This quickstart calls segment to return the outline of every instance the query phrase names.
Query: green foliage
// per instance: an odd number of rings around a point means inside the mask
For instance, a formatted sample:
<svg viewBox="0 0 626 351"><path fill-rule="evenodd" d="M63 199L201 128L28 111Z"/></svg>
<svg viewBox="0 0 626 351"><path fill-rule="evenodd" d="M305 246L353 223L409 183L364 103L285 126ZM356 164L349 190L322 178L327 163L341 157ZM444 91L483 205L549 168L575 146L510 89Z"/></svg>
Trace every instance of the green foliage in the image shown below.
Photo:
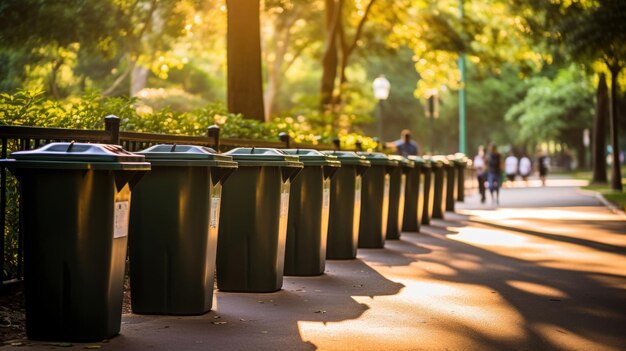
<svg viewBox="0 0 626 351"><path fill-rule="evenodd" d="M580 67L573 65L563 70L553 79L543 77L534 79L526 96L521 102L512 106L506 115L507 121L516 122L521 126L518 135L518 141L529 141L536 142L550 140L563 139L565 132L573 127L580 129L591 127L594 103L593 98L594 91L590 79Z"/></svg>
<svg viewBox="0 0 626 351"><path fill-rule="evenodd" d="M89 129L103 129L103 117L112 114L121 118L121 130L140 132L199 136L206 135L206 127L215 124L220 126L222 138L237 138L263 140L276 140L280 132L289 133L293 141L300 143L331 143L333 137L339 136L343 141L345 147L353 147L356 141L361 141L366 148L373 148L375 143L371 139L362 137L357 133L347 133L333 134L332 128L327 128L328 116L322 116L315 112L309 117L304 115L280 117L266 123L245 118L239 114L228 113L221 103L211 103L189 112L177 112L168 107L153 111L146 112L136 108L139 102L137 98L103 97L97 92L91 90L80 98L74 98L61 102L46 99L43 90L19 91L14 94L0 93L0 125L13 125Z"/></svg>
<svg viewBox="0 0 626 351"><path fill-rule="evenodd" d="M91 129L102 128L103 124L102 118L107 115L114 114L123 119L127 119L136 114L133 104L136 100L121 98L102 98L99 93L92 91L87 92L82 98L73 98L62 102L45 99L45 93L41 90L21 90L14 94L0 93L0 124L7 125L15 125Z"/></svg>

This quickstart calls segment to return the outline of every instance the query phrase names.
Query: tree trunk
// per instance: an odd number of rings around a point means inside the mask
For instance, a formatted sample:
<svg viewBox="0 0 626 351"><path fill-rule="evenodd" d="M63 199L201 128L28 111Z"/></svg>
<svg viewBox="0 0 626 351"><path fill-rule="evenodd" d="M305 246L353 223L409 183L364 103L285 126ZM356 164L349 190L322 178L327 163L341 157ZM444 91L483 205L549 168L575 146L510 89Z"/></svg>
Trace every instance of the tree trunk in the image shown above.
<svg viewBox="0 0 626 351"><path fill-rule="evenodd" d="M593 147L593 155L592 159L593 169L592 183L601 183L605 184L608 182L606 168L606 120L609 113L608 108L608 87L607 89L605 74L601 73L597 90L596 114L594 130Z"/></svg>
<svg viewBox="0 0 626 351"><path fill-rule="evenodd" d="M227 0L227 82L228 108L231 113L240 113L245 117L265 121L263 97L261 55L260 22L260 5L259 0Z"/></svg>
<svg viewBox="0 0 626 351"><path fill-rule="evenodd" d="M60 100L61 96L58 86L57 81L58 70L59 71L63 64L63 59L61 58L54 62L51 71L49 81L49 85L51 93L55 100Z"/></svg>
<svg viewBox="0 0 626 351"><path fill-rule="evenodd" d="M265 115L266 121L269 121L275 107L275 100L279 93L284 75L286 73L285 56L288 50L289 45L291 42L291 29L299 17L299 13L295 12L276 19L274 28L275 36L272 44L274 57L273 61L266 58L267 66L267 83L264 94Z"/></svg>
<svg viewBox="0 0 626 351"><path fill-rule="evenodd" d="M610 108L611 131L612 151L612 160L613 165L612 169L611 186L612 190L622 191L620 160L619 135L619 124L617 104L617 93L618 75L621 69L619 65L615 64L610 67L611 75L611 85Z"/></svg>
<svg viewBox="0 0 626 351"><path fill-rule="evenodd" d="M148 68L142 65L135 65L132 70L131 75L130 92L130 96L132 97L136 96L138 92L144 89L147 85L148 75L149 71Z"/></svg>
<svg viewBox="0 0 626 351"><path fill-rule="evenodd" d="M326 16L326 42L322 62L322 77L320 91L320 109L323 111L328 109L332 102L333 94L337 73L338 58L337 45L337 35L339 24L341 8L343 4L343 0L325 0Z"/></svg>

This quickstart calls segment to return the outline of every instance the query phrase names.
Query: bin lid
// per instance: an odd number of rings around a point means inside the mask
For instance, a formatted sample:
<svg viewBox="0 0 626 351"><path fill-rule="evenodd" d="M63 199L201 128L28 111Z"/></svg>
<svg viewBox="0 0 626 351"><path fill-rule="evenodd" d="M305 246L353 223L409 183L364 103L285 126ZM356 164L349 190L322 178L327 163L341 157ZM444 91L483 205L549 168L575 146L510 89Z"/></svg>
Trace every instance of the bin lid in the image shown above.
<svg viewBox="0 0 626 351"><path fill-rule="evenodd" d="M414 168L415 166L415 161L403 156L399 155L388 155L389 159L398 161L399 166L403 167L404 168Z"/></svg>
<svg viewBox="0 0 626 351"><path fill-rule="evenodd" d="M356 154L364 156L367 160L371 162L372 166L398 166L399 162L395 160L390 159L386 154L379 152L359 152Z"/></svg>
<svg viewBox="0 0 626 351"><path fill-rule="evenodd" d="M349 151L324 150L326 151L322 151L323 154L336 156L339 161L340 161L342 165L352 165L357 166L370 167L371 163L363 157L354 152Z"/></svg>
<svg viewBox="0 0 626 351"><path fill-rule="evenodd" d="M429 167L430 165L430 161L425 160L423 157L414 155L410 155L406 157L411 160L415 163L416 166Z"/></svg>
<svg viewBox="0 0 626 351"><path fill-rule="evenodd" d="M11 153L12 159L0 160L6 162L8 167L23 168L73 169L134 170L150 170L150 163L146 162L144 156L129 152L125 150L119 145L69 142L61 142L47 144L37 149L25 151L19 151Z"/></svg>
<svg viewBox="0 0 626 351"><path fill-rule="evenodd" d="M443 167L443 162L438 156L434 156L428 155L429 156L424 156L424 158L425 162L429 163L431 167L435 167L439 168Z"/></svg>
<svg viewBox="0 0 626 351"><path fill-rule="evenodd" d="M432 162L442 166L447 166L447 167L451 166L451 162L448 160L447 156L441 155L434 155L436 156L432 156L431 159Z"/></svg>
<svg viewBox="0 0 626 351"><path fill-rule="evenodd" d="M464 166L467 164L468 160L468 159L465 154L461 153L456 153L452 155L448 155L448 159L456 165L459 166Z"/></svg>
<svg viewBox="0 0 626 351"><path fill-rule="evenodd" d="M138 152L136 154L144 155L146 160L151 162L153 166L206 166L230 168L237 168L237 163L233 161L232 157L216 153L213 149L207 147L194 145L158 144Z"/></svg>
<svg viewBox="0 0 626 351"><path fill-rule="evenodd" d="M334 155L325 154L319 151L312 149L286 149L281 150L287 154L298 156L300 161L306 166L321 166L340 167L341 163L338 159L338 157Z"/></svg>
<svg viewBox="0 0 626 351"><path fill-rule="evenodd" d="M279 149L269 148L259 148L251 147L253 148L242 147L240 148L236 148L225 153L224 154L232 157L234 161L238 162L238 166L265 166L288 167L293 167L302 168L304 164L300 161L298 156L289 155Z"/></svg>

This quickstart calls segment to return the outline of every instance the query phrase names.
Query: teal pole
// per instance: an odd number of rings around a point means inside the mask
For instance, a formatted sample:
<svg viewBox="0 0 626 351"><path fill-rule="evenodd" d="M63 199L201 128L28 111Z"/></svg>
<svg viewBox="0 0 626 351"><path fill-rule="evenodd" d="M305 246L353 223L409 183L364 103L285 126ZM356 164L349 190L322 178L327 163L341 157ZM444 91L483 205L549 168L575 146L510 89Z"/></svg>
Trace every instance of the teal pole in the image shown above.
<svg viewBox="0 0 626 351"><path fill-rule="evenodd" d="M461 86L459 92L459 151L462 153L466 153L466 101L465 90L466 86L465 67L465 57L462 51L459 56L459 61L458 61L461 79ZM459 0L459 13L461 20L464 16L463 0Z"/></svg>

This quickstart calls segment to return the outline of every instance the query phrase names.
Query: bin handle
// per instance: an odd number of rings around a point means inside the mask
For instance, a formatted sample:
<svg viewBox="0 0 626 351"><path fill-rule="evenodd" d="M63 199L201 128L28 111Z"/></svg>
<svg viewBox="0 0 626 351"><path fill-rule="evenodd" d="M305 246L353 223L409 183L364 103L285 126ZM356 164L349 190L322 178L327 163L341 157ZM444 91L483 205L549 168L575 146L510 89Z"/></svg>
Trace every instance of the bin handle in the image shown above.
<svg viewBox="0 0 626 351"><path fill-rule="evenodd" d="M223 185L232 174L237 168L232 168L228 167L230 168L211 168L211 179L213 184L216 185L219 181Z"/></svg>
<svg viewBox="0 0 626 351"><path fill-rule="evenodd" d="M357 166L356 169L356 174L360 176L364 174L370 167L364 166Z"/></svg>
<svg viewBox="0 0 626 351"><path fill-rule="evenodd" d="M385 166L385 172L386 174L390 174L397 168L402 166Z"/></svg>
<svg viewBox="0 0 626 351"><path fill-rule="evenodd" d="M324 179L332 179L336 173L339 168L339 167L324 166L323 169L323 170Z"/></svg>
<svg viewBox="0 0 626 351"><path fill-rule="evenodd" d="M127 184L128 184L131 190L134 188L141 179L149 170L145 170L143 171L115 171L115 180L117 191L121 191L122 188Z"/></svg>
<svg viewBox="0 0 626 351"><path fill-rule="evenodd" d="M304 168L290 167L281 167L282 181L285 182L288 180L292 182L302 170Z"/></svg>

